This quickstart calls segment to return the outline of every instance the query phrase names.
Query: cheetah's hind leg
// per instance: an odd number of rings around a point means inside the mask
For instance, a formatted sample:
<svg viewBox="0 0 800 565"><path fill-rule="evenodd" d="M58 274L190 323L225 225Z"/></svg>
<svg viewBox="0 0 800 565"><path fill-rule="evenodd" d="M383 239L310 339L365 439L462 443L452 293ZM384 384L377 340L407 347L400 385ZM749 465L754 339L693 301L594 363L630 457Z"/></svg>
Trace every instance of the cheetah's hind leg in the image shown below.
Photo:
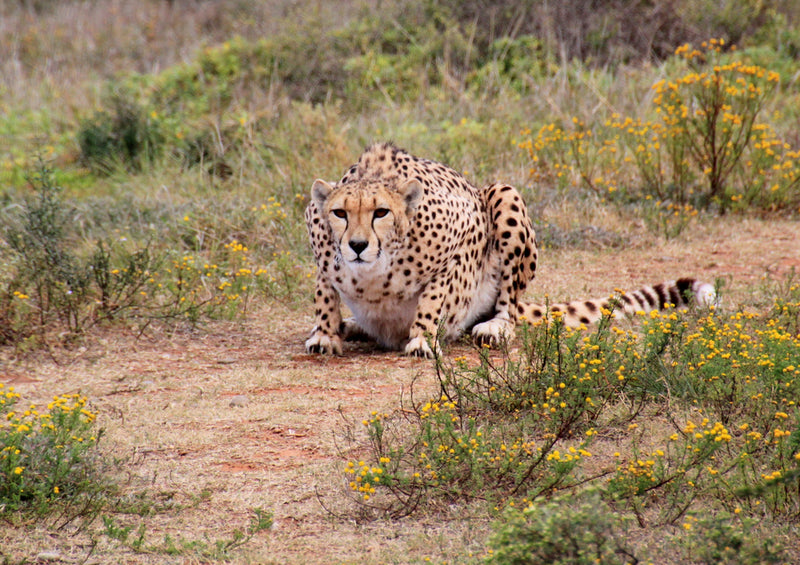
<svg viewBox="0 0 800 565"><path fill-rule="evenodd" d="M515 324L509 320L498 317L486 321L475 325L472 330L472 336L477 345L495 348L500 346L508 340L514 333Z"/></svg>
<svg viewBox="0 0 800 565"><path fill-rule="evenodd" d="M496 294L493 306L494 316L490 319L474 326L472 330L473 337L478 344L495 347L507 341L513 334L517 321L518 305L529 281L534 278L537 259L537 251L535 241L535 233L522 198L515 188L507 184L497 183L484 187L481 192L490 222L487 246L489 250L487 268L496 272Z"/></svg>

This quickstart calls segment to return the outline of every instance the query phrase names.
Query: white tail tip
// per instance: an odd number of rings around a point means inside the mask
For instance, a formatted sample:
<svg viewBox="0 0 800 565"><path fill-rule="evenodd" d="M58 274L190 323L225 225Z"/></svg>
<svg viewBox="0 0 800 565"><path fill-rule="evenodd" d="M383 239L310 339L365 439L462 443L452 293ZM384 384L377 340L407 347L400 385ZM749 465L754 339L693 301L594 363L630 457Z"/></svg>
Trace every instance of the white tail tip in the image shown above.
<svg viewBox="0 0 800 565"><path fill-rule="evenodd" d="M697 305L702 306L718 306L718 297L713 285L706 283L696 283L694 291L694 295Z"/></svg>

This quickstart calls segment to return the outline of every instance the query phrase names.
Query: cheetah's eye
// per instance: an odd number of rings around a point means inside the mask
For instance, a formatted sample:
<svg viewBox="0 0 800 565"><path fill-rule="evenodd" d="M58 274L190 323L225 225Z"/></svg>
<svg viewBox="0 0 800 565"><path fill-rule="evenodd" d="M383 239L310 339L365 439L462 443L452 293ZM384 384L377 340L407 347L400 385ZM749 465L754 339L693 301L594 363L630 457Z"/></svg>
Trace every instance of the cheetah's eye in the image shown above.
<svg viewBox="0 0 800 565"><path fill-rule="evenodd" d="M382 218L386 216L389 212L391 210L384 208L379 208L374 211L374 218Z"/></svg>
<svg viewBox="0 0 800 565"><path fill-rule="evenodd" d="M332 210L332 212L335 216L341 219L346 219L347 217L347 213L345 210L341 209L336 209Z"/></svg>

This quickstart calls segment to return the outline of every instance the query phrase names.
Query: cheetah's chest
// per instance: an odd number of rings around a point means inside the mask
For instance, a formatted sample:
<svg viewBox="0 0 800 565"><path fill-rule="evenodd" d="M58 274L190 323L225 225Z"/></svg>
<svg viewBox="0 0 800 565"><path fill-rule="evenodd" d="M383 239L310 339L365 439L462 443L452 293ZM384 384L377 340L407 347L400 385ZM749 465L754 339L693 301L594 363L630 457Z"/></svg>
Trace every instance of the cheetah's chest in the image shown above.
<svg viewBox="0 0 800 565"><path fill-rule="evenodd" d="M407 339L409 330L413 322L420 295L424 287L424 281L419 280L417 270L405 269L399 272L392 266L391 261L386 261L386 265L373 265L370 269L341 266L337 274L333 279L333 284L343 301L351 311L359 326L385 347L396 349Z"/></svg>

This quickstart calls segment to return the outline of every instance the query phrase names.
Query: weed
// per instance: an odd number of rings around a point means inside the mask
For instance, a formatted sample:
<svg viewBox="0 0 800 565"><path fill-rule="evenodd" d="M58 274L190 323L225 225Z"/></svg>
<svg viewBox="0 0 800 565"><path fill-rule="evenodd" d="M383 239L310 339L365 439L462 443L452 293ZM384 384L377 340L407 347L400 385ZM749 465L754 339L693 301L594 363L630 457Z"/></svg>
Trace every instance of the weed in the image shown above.
<svg viewBox="0 0 800 565"><path fill-rule="evenodd" d="M244 530L235 529L229 538L214 540L205 539L189 540L180 537L176 539L169 535L165 535L162 541L157 543L149 542L147 538L147 527L145 523L141 523L136 529L133 525L123 526L118 525L112 516L103 515L103 529L99 532L106 537L138 553L190 556L201 559L224 560L230 559L232 552L244 546L259 533L271 529L273 522L272 513L259 508L254 508L251 512L249 524Z"/></svg>

